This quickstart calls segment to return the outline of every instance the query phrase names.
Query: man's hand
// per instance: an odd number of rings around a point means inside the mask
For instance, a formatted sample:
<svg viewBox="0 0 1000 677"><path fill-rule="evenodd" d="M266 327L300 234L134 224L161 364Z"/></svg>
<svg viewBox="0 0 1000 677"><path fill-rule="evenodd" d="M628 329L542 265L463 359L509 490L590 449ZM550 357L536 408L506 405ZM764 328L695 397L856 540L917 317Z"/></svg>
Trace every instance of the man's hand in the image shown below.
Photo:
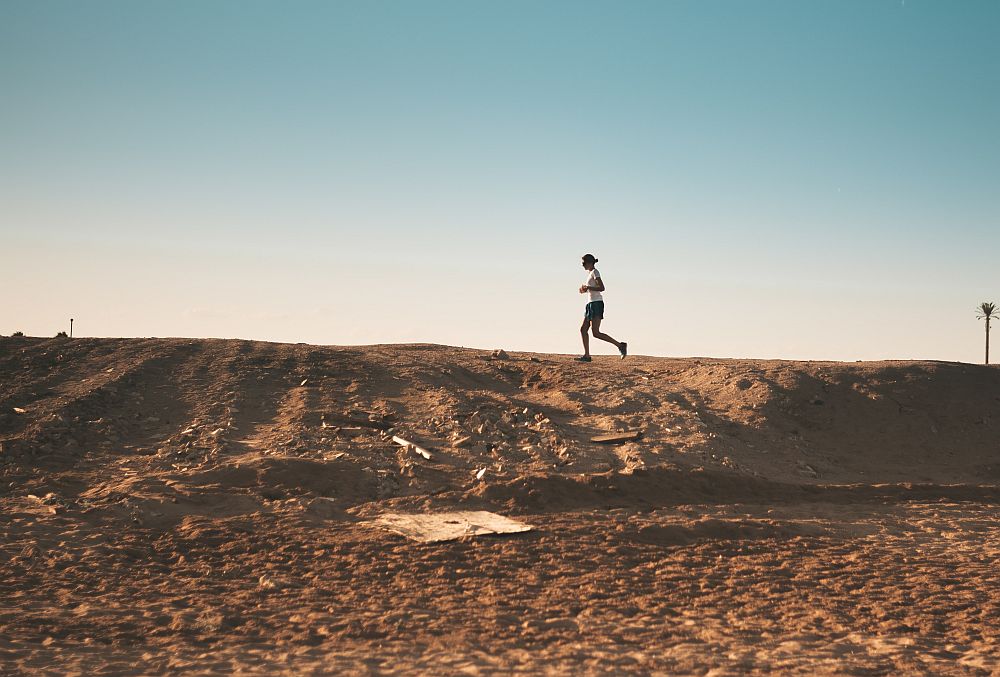
<svg viewBox="0 0 1000 677"><path fill-rule="evenodd" d="M582 294L587 292L589 288L587 285L581 285L578 292Z"/></svg>

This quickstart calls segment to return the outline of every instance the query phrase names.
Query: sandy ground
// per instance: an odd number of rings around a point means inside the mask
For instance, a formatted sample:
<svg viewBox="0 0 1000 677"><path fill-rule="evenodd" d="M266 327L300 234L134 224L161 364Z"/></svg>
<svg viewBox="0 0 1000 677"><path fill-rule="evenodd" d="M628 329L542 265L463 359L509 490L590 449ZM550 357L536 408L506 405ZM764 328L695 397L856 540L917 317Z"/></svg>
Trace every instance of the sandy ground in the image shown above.
<svg viewBox="0 0 1000 677"><path fill-rule="evenodd" d="M600 357L587 366L567 356L479 351L427 345L338 347L179 339L1 339L0 348L0 671L6 673L144 674L166 672L318 673L791 674L990 674L1000 670L1000 569L995 565L1000 544L1000 369L926 362L842 363ZM532 532L423 545L371 524L384 511L424 512L452 509L490 510L533 524ZM625 430L641 430L641 439L616 445L593 444L590 436ZM395 433L431 449L430 461L390 440Z"/></svg>

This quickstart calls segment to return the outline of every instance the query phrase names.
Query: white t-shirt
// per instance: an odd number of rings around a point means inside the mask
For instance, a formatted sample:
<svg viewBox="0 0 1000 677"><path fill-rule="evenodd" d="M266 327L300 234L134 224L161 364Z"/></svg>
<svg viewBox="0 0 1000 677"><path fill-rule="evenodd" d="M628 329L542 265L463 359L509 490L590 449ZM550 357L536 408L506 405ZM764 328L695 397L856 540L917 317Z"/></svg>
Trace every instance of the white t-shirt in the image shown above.
<svg viewBox="0 0 1000 677"><path fill-rule="evenodd" d="M585 284L589 287L593 287L598 286L598 281L600 278L600 272L595 268L590 272ZM590 289L589 292L590 301L600 301L604 299L601 292L594 289Z"/></svg>

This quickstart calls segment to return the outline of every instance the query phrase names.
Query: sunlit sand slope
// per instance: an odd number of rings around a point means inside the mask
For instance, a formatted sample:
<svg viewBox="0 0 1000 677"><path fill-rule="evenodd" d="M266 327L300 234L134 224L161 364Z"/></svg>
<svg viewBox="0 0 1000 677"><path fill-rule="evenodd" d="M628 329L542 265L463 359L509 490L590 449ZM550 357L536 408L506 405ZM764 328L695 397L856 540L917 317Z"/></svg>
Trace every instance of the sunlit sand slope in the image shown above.
<svg viewBox="0 0 1000 677"><path fill-rule="evenodd" d="M1000 594L994 560L1000 552L1000 369L936 362L837 363L598 356L592 364L575 363L571 356L471 350L431 345L332 347L228 340L1 338L0 360L0 662L12 671L146 673L166 670L275 672L340 671L721 672L987 672L996 666ZM528 533L420 545L371 524L383 512L491 510L533 525ZM639 438L611 445L592 442L594 436L634 431ZM430 459L392 439L403 438L429 452Z"/></svg>

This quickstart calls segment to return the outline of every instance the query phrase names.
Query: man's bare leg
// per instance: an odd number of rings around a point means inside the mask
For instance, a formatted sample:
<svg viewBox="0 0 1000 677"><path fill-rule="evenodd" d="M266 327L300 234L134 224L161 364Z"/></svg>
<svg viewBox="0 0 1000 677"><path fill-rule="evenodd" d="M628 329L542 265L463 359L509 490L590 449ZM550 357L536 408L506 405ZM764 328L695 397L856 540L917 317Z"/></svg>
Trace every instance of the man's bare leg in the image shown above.
<svg viewBox="0 0 1000 677"><path fill-rule="evenodd" d="M589 319L585 319L581 327L581 333L584 350L584 357L590 357L590 345L588 332L592 323Z"/></svg>

